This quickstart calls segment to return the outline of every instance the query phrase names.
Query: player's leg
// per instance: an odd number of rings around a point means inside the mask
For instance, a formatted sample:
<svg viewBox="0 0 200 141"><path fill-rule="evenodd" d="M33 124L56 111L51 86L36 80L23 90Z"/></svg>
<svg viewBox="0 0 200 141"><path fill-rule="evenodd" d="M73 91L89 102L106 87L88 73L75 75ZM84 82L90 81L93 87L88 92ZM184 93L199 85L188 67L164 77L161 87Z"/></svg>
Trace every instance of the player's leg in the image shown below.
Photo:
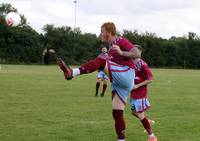
<svg viewBox="0 0 200 141"><path fill-rule="evenodd" d="M125 128L126 130L125 120L124 111L125 107L125 103L123 103L117 94L114 94L112 102L112 107L113 111L112 115L113 113L113 118L115 122L115 129L118 137L118 141L125 141Z"/></svg>
<svg viewBox="0 0 200 141"><path fill-rule="evenodd" d="M153 134L152 133L152 129L150 123L146 117L145 118L145 113L143 112L139 113L135 112L135 114L133 110L132 114L133 112L136 116L137 115L138 118L142 124L144 128L145 128L149 135Z"/></svg>
<svg viewBox="0 0 200 141"><path fill-rule="evenodd" d="M148 100L146 98L136 99L131 98L130 100L130 104L132 112L132 116L133 115L138 118L147 132L149 137L149 141L157 141L157 138L153 133L150 121L145 115L145 111L149 108L150 108L150 104Z"/></svg>
<svg viewBox="0 0 200 141"><path fill-rule="evenodd" d="M151 125L149 121L145 116L145 112L140 112L142 113L137 113L137 115L141 122L143 126L146 130L148 134L149 137L149 141L157 141L157 137L155 136L152 130L152 129Z"/></svg>
<svg viewBox="0 0 200 141"><path fill-rule="evenodd" d="M145 116L148 120L150 124L151 128L155 123L155 121L151 119L150 119ZM134 116L139 119L139 118L136 111L135 110L131 110L133 111L131 112L133 116ZM147 132L145 128L144 131L145 134Z"/></svg>
<svg viewBox="0 0 200 141"><path fill-rule="evenodd" d="M120 110L124 110L125 108L126 103L124 102L116 92L113 92L112 103L112 109Z"/></svg>
<svg viewBox="0 0 200 141"><path fill-rule="evenodd" d="M136 99L132 98L130 98L130 106L132 115L136 117L137 118L139 118L137 113L136 110L136 105L137 107L136 103L137 105ZM152 125L156 122L148 118L148 120L150 123ZM148 108L147 106L145 110L144 108L144 112L146 110L151 107L150 106L149 104ZM137 109L139 109L138 107ZM139 106L140 106L140 105L139 104Z"/></svg>
<svg viewBox="0 0 200 141"><path fill-rule="evenodd" d="M65 79L70 80L74 77L82 74L85 74L93 72L99 69L100 67L103 70L105 66L106 62L105 58L97 57L96 58L83 64L78 68L71 69L68 65L66 65L64 61L61 58L57 59L57 62L60 68L64 73Z"/></svg>
<svg viewBox="0 0 200 141"><path fill-rule="evenodd" d="M119 88L117 84L115 86L115 81L113 80L114 82L111 83L112 89L113 89L112 94L112 104L113 114L113 118L115 122L115 128L118 138L119 141L121 141L119 140L125 141L125 131L126 127L125 120L124 111L128 95L130 91L128 89L124 88Z"/></svg>
<svg viewBox="0 0 200 141"><path fill-rule="evenodd" d="M95 96L98 96L98 91L100 86L101 80L102 79L98 77L96 81L96 89Z"/></svg>
<svg viewBox="0 0 200 141"><path fill-rule="evenodd" d="M73 72L71 68L67 65L65 63L61 58L57 58L57 63L62 71L63 71L65 78L65 79L70 80L73 78Z"/></svg>
<svg viewBox="0 0 200 141"><path fill-rule="evenodd" d="M126 130L125 122L124 111L126 102L129 94L133 86L134 82L134 71L131 69L125 66L119 66L115 64L111 64L113 63L111 61L110 66L108 64L108 70L110 75L112 94L113 94L112 99L113 119L114 117L115 122L115 126L116 132L118 136L118 140L120 141L120 140L124 141L125 139L125 128Z"/></svg>
<svg viewBox="0 0 200 141"><path fill-rule="evenodd" d="M107 84L108 78L104 78L106 77L104 75L103 84L103 89L102 90L101 97L103 97L107 88Z"/></svg>
<svg viewBox="0 0 200 141"><path fill-rule="evenodd" d="M151 119L149 119L146 115L146 117L148 120L151 126L152 127L155 123L155 121ZM146 129L144 129L144 133L147 133Z"/></svg>

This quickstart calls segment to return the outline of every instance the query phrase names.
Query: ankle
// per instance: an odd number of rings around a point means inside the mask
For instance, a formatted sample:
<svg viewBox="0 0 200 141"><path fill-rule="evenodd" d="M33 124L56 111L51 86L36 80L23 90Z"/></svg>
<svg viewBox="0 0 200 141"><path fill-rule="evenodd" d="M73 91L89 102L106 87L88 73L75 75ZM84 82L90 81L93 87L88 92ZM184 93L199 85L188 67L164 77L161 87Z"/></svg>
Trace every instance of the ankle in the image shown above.
<svg viewBox="0 0 200 141"><path fill-rule="evenodd" d="M80 75L80 71L79 68L74 68L76 69L72 69L72 76L74 77Z"/></svg>
<svg viewBox="0 0 200 141"><path fill-rule="evenodd" d="M155 137L154 133L150 133L152 134L149 134L149 138L151 138Z"/></svg>

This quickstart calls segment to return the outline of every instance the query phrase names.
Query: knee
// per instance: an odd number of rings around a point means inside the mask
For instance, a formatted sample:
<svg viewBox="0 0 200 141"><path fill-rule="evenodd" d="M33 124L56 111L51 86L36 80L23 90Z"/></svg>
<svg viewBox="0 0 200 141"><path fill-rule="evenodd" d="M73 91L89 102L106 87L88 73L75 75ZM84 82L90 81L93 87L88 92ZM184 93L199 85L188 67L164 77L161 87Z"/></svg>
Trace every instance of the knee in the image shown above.
<svg viewBox="0 0 200 141"><path fill-rule="evenodd" d="M143 112L141 113L137 113L136 111L132 111L132 115L138 118L139 120L143 120L145 117L144 113Z"/></svg>
<svg viewBox="0 0 200 141"><path fill-rule="evenodd" d="M101 79L97 79L96 82L96 83L100 83L101 81Z"/></svg>
<svg viewBox="0 0 200 141"><path fill-rule="evenodd" d="M137 113L138 118L141 120L143 120L145 117L144 113Z"/></svg>

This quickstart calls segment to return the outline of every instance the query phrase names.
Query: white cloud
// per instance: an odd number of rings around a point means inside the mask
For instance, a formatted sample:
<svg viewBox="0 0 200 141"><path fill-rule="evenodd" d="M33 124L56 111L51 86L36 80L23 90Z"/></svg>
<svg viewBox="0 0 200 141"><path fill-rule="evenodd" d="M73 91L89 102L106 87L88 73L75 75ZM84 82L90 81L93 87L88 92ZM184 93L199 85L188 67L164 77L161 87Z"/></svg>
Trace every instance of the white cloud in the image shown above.
<svg viewBox="0 0 200 141"><path fill-rule="evenodd" d="M166 1L156 0L151 1L143 0L128 0L124 1L118 0L77 0L77 26L80 27L83 32L87 32L99 34L100 27L102 23L108 21L114 21L121 32L123 29L134 30L136 29L140 32L144 32L146 31L155 33L159 36L166 38L173 36L182 36L190 32L194 32L198 34L200 31L199 24L200 26L200 19L198 13L200 13L200 2L197 0L192 0L188 1L182 0L164 0ZM11 3L22 14L24 14L31 26L39 32L41 32L41 28L46 24L55 24L55 26L62 26L64 25L74 27L75 21L75 5L74 0L9 0L3 0L3 3Z"/></svg>

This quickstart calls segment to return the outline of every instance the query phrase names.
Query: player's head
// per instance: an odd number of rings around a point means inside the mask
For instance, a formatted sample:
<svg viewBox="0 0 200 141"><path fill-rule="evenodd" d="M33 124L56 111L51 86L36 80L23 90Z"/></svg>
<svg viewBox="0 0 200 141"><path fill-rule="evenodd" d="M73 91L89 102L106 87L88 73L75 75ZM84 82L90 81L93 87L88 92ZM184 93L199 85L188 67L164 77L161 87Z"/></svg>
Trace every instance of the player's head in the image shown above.
<svg viewBox="0 0 200 141"><path fill-rule="evenodd" d="M106 53L107 52L107 48L106 47L102 47L101 51L103 52L101 53Z"/></svg>
<svg viewBox="0 0 200 141"><path fill-rule="evenodd" d="M110 38L111 37L116 35L116 27L114 23L112 22L108 22L104 23L101 27L101 29L100 38L102 42L108 42Z"/></svg>

